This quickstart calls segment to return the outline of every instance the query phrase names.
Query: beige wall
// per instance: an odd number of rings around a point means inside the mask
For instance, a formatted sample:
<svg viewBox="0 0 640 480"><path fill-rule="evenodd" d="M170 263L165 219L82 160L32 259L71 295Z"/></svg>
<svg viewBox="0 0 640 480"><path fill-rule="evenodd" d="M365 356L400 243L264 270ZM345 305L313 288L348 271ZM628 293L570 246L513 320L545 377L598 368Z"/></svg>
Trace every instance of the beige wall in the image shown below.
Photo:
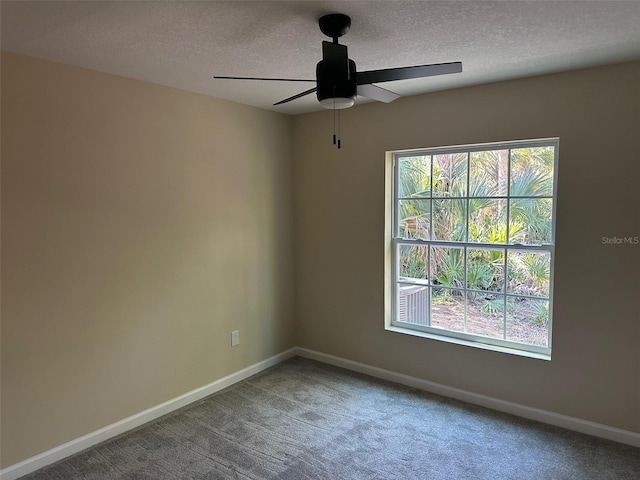
<svg viewBox="0 0 640 480"><path fill-rule="evenodd" d="M400 99L390 105L367 104L342 112L342 151L331 145L332 112L307 114L294 118L294 191L295 205L297 345L497 398L634 431L640 433L640 282L640 245L602 245L602 236L640 236L640 62L480 86ZM399 149L549 137L560 137L554 321L552 361L530 359L385 331L383 313L385 151Z"/></svg>
<svg viewBox="0 0 640 480"><path fill-rule="evenodd" d="M2 54L2 463L5 467L192 390L294 346L292 285L293 275L291 188L291 118L196 94L10 54ZM230 348L230 331L241 330L241 345Z"/></svg>

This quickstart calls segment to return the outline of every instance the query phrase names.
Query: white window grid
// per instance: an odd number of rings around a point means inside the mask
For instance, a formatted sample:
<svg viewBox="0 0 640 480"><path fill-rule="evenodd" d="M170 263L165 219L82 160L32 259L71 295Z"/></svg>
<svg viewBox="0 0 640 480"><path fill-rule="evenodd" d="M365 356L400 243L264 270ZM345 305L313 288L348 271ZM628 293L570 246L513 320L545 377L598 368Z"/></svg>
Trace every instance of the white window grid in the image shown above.
<svg viewBox="0 0 640 480"><path fill-rule="evenodd" d="M556 216L557 178L559 139L555 138L493 143L400 151L393 154L392 264L394 269L394 287L391 292L393 305L391 325L421 331L438 336L455 338L468 341L547 355L551 355L553 311L553 292ZM465 301L464 316L464 332L399 321L399 303L398 294L400 285L415 286L424 286L446 290L483 294L487 293L499 295L503 298L502 339L482 336L467 332L467 310ZM448 155L466 152L466 196L434 196L432 187L428 197L399 197L399 160L406 157ZM430 239L412 239L399 236L399 200L460 200L466 203L466 218L465 241L433 240L433 228L429 228ZM511 156L513 150L537 147L553 147L554 151L552 189L552 196L511 196ZM510 225L510 204L512 199L548 199L552 200L551 242L542 244L529 244L509 243ZM548 329L547 346L534 345L507 340L507 303L510 298L526 298L548 302ZM545 296L535 296L508 292L506 275L508 271L509 252L545 252L549 254L550 264L549 293ZM508 150L507 175L507 195L497 196L469 196L471 152ZM479 199L506 200L506 237L505 244L493 243L469 242L469 201ZM491 291L468 288L467 275L467 254L469 249L501 251L504 259L503 265L505 278L502 291ZM463 265L464 277L462 287L451 287L433 283L430 258L432 246L463 249ZM425 246L428 250L427 272L425 280L400 277L399 264L399 251L401 245ZM430 161L430 178L433 183L433 161ZM433 208L429 208L429 224L432 225ZM431 311L428 316L431 322Z"/></svg>

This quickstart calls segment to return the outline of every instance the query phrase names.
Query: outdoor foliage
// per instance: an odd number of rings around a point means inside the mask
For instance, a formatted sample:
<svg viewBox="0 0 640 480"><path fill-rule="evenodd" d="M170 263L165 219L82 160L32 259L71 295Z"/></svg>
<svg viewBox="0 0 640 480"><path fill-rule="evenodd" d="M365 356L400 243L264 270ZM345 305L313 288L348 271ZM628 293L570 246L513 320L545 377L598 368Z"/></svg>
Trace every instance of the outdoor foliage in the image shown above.
<svg viewBox="0 0 640 480"><path fill-rule="evenodd" d="M550 243L552 239L552 211L554 147L533 147L520 149L403 157L399 160L398 191L398 235L408 239L437 240L486 244L482 247L465 249L451 246L400 246L400 277L428 280L431 285L443 287L433 292L432 299L434 303L456 300L461 303L501 322L506 308L506 321L529 321L544 326L548 320L548 303L550 272L550 255L545 252L508 251L506 262L504 249L500 245L536 245ZM527 297L541 297L540 301Z"/></svg>

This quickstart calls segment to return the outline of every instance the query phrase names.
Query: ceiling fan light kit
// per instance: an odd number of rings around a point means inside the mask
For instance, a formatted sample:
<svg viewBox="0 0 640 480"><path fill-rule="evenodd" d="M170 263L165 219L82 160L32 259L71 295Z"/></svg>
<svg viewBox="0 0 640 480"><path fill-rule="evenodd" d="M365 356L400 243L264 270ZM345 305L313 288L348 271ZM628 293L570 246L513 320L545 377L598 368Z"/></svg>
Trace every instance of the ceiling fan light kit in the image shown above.
<svg viewBox="0 0 640 480"><path fill-rule="evenodd" d="M345 109L353 106L355 102L355 98L339 97L335 97L333 98L326 98L320 100L320 104L323 108L328 109Z"/></svg>
<svg viewBox="0 0 640 480"><path fill-rule="evenodd" d="M391 81L426 77L461 72L462 68L461 62L457 62L405 67L358 72L354 61L348 58L347 46L338 43L338 39L349 31L351 24L350 16L338 13L323 15L318 21L321 32L331 38L332 42L322 41L322 60L316 65L316 87L309 89L280 101L273 105L284 104L315 92L321 106L328 109L339 110L353 106L358 95L382 102L388 103L398 98L398 94L382 88L375 84ZM216 76L217 79L231 79L281 81L306 81L297 79L242 77L224 77Z"/></svg>

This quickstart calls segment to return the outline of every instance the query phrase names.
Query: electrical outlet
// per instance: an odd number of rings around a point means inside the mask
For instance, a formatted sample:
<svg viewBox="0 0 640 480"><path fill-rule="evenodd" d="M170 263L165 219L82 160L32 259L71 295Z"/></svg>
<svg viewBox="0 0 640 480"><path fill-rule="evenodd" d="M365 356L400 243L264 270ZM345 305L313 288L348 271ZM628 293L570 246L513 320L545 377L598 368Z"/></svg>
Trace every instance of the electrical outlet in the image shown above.
<svg viewBox="0 0 640 480"><path fill-rule="evenodd" d="M240 342L239 334L239 330L236 330L231 332L231 346L237 346Z"/></svg>

